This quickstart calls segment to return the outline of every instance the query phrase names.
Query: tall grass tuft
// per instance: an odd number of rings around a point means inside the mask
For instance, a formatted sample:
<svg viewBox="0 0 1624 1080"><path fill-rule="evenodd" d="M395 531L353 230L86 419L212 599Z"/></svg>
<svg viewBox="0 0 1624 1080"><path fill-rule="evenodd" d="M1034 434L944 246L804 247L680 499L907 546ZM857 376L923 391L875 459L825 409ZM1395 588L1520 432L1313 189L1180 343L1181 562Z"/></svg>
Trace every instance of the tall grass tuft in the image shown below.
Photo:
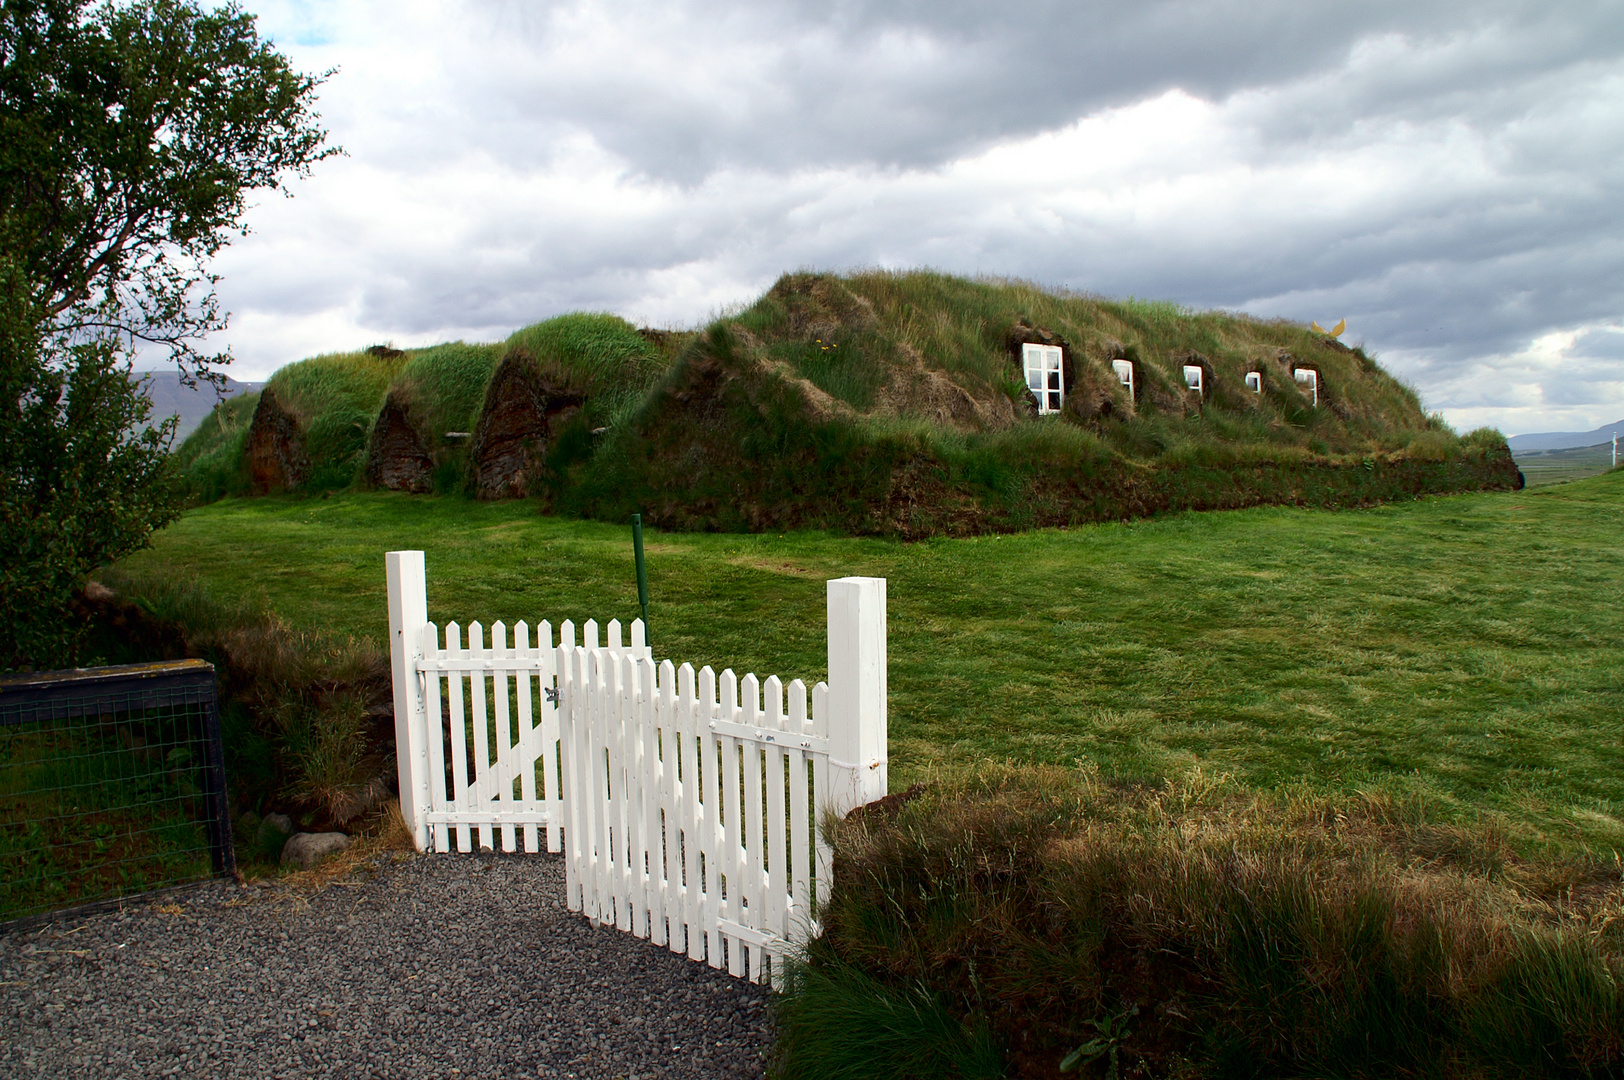
<svg viewBox="0 0 1624 1080"><path fill-rule="evenodd" d="M1516 853L1493 821L1440 819L1425 805L1396 804L1378 793L1328 799L1240 791L1196 772L1175 782L1115 784L1092 771L1003 768L944 778L893 816L854 814L837 830L834 890L821 916L824 930L780 1011L782 1076L810 1075L814 1052L873 1061L869 1075L962 1075L960 1067L873 1039L856 1020L863 1007L844 998L871 995L873 1015L888 1015L900 1000L934 1001L946 1030L985 1031L1009 1075L1050 1075L1080 1048L1102 1051L1106 1031L1127 1075L1232 1076L1618 1076L1624 1067L1624 895L1613 859ZM818 1002L839 986L849 1025L819 1021Z"/></svg>

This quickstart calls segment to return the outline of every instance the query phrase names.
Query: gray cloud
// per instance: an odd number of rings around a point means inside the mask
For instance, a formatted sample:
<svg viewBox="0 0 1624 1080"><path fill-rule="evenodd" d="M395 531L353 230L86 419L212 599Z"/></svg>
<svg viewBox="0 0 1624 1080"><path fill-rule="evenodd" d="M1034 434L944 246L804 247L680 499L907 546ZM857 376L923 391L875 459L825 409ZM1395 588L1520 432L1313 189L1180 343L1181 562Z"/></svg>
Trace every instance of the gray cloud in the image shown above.
<svg viewBox="0 0 1624 1080"><path fill-rule="evenodd" d="M564 309L605 308L656 321L690 324L800 266L925 265L1307 319L1342 318L1435 404L1466 420L1557 426L1567 417L1624 410L1616 356L1603 350L1624 309L1624 3L1248 5L1186 1L1142 4L513 4L266 7L264 23L306 68L343 67L324 92L323 111L351 155L255 211L256 233L221 259L244 377L320 348L496 335Z"/></svg>

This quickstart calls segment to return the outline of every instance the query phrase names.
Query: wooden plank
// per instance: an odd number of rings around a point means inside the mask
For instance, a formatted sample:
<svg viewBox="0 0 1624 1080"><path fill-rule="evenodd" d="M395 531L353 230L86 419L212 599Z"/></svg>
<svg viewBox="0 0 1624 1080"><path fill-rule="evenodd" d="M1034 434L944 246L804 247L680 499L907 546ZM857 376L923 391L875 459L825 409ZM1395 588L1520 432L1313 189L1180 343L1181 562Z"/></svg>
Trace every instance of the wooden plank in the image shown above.
<svg viewBox="0 0 1624 1080"><path fill-rule="evenodd" d="M700 815L695 828L696 846L699 850L701 873L698 925L704 936L704 960L714 968L722 967L723 953L716 921L720 915L718 843L722 785L719 778L720 752L716 739L709 730L709 721L717 716L715 673L708 665L700 669L697 691L696 727L697 757L696 782L702 797L696 808Z"/></svg>
<svg viewBox="0 0 1624 1080"><path fill-rule="evenodd" d="M658 946L666 943L663 835L661 828L660 767L657 721L657 695L656 668L652 661L638 653L633 653L640 689L639 755L636 784L642 817L639 863L634 866L634 879L640 879L647 915L649 940Z"/></svg>
<svg viewBox="0 0 1624 1080"><path fill-rule="evenodd" d="M563 837L566 874L566 901L569 909L578 912L583 910L581 854L585 829L582 792L585 781L578 751L581 704L581 678L579 655L574 646L574 626L567 620L562 626L556 661L559 684L559 735L561 775L560 796L565 809L565 832Z"/></svg>
<svg viewBox="0 0 1624 1080"><path fill-rule="evenodd" d="M680 774L677 795L683 866L682 919L687 956L692 960L701 961L706 957L702 905L703 880L701 864L700 825L701 795L699 738L699 707L694 668L685 662L678 671L678 701L675 719Z"/></svg>
<svg viewBox="0 0 1624 1080"><path fill-rule="evenodd" d="M516 825L542 825L552 820L550 810L537 808L525 809L502 809L488 808L480 811L461 811L429 812L427 817L430 822L443 822L475 824L485 822L495 825L511 824Z"/></svg>
<svg viewBox="0 0 1624 1080"><path fill-rule="evenodd" d="M796 747L787 752L790 843L786 871L790 878L790 910L784 936L802 944L810 938L812 869L814 855L812 850L814 814L811 804L808 771L808 755ZM789 728L805 731L810 727L806 687L798 678L789 687Z"/></svg>
<svg viewBox="0 0 1624 1080"><path fill-rule="evenodd" d="M681 738L677 712L679 700L676 685L676 669L669 659L659 665L657 681L659 692L656 714L660 740L659 802L661 821L663 879L661 912L665 927L665 937L660 941L675 951L686 951L681 901L683 890L681 851L681 824L676 796Z"/></svg>
<svg viewBox="0 0 1624 1080"><path fill-rule="evenodd" d="M759 927L779 938L787 937L788 882L790 878L787 872L788 824L786 815L787 777L785 770L785 749L774 741L764 746L766 807L764 816L765 842L762 849L765 860L762 877L763 905ZM768 678L764 684L766 723L773 731L782 732L787 728L783 686L777 676ZM772 956L773 975L776 983L781 965L780 956Z"/></svg>
<svg viewBox="0 0 1624 1080"><path fill-rule="evenodd" d="M513 751L515 757L514 768L518 775L519 785L519 802L527 809L537 806L535 755L530 748L536 740L536 726L532 703L533 671L524 669L514 671L519 745ZM522 620L515 625L513 642L515 658L524 661L535 661L538 649L531 646L530 627ZM538 853L538 831L535 825L526 825L522 832L524 851L531 854Z"/></svg>
<svg viewBox="0 0 1624 1080"><path fill-rule="evenodd" d="M608 754L605 737L612 694L612 669L604 649L595 645L587 653L589 712L588 762L593 776L591 805L593 816L592 851L592 884L594 898L591 907L592 917L603 925L614 922L614 895L611 877L613 870ZM591 640L597 639L596 626L589 622Z"/></svg>
<svg viewBox="0 0 1624 1080"><path fill-rule="evenodd" d="M437 671L421 675L424 680L430 802L430 812L447 812L452 804L448 794L445 764L446 739L441 700L441 676ZM449 828L444 824L437 824L431 831L433 851L443 853L450 850ZM432 622L424 627L424 652L428 655L438 655L440 651L437 628Z"/></svg>
<svg viewBox="0 0 1624 1080"><path fill-rule="evenodd" d="M493 756L492 769L496 799L501 803L511 803L515 797L513 788L516 777L510 708L510 668L497 667L492 671L492 691L494 702L496 746ZM492 626L491 649L498 659L512 659L512 650L509 646L506 626L501 620ZM518 849L514 827L507 824L500 832L501 850L512 853Z"/></svg>
<svg viewBox="0 0 1624 1080"><path fill-rule="evenodd" d="M814 755L813 760L813 828L815 841L814 888L813 919L820 919L823 906L827 900L832 876L832 851L822 826L822 815L832 807L827 755ZM813 688L813 727L817 733L827 736L829 697L827 684L820 682Z"/></svg>
<svg viewBox="0 0 1624 1080"><path fill-rule="evenodd" d="M722 736L717 739L720 749L723 791L719 806L721 827L718 838L722 851L720 862L723 889L717 916L736 922L744 922L744 890L741 855L743 834L740 763L741 749L739 740L730 736ZM725 669L720 679L721 701L721 718L741 723L737 679L731 669ZM743 976L742 947L734 938L727 943L727 970L731 976Z"/></svg>
<svg viewBox="0 0 1624 1080"><path fill-rule="evenodd" d="M741 768L742 804L738 839L740 844L739 864L740 904L736 918L746 926L762 928L766 900L764 887L765 859L763 808L764 787L762 746L757 740L741 741ZM747 674L741 682L740 723L759 728L765 723L766 715L761 703L761 689L755 674ZM752 946L749 950L748 978L758 982L764 970L760 949Z"/></svg>
<svg viewBox="0 0 1624 1080"><path fill-rule="evenodd" d="M453 790L452 807L457 810L472 810L468 795L467 720L464 710L464 675L454 670L447 670L449 706L449 739L451 746ZM446 626L446 652L459 658L467 653L461 646L461 628L453 621ZM468 825L459 825L455 833L457 850L465 853L472 850L472 835Z"/></svg>
<svg viewBox="0 0 1624 1080"><path fill-rule="evenodd" d="M561 770L558 745L560 739L556 704L546 694L547 689L557 690L557 652L554 646L551 623L544 621L537 626L537 646L551 659L538 671L538 708L540 716L540 743L538 796L557 807L560 812L546 832L548 852L562 851L560 824L563 820L561 796Z"/></svg>
<svg viewBox="0 0 1624 1080"><path fill-rule="evenodd" d="M473 732L474 748L474 763L469 808L484 810L487 802L486 792L489 786L490 756L489 720L486 696L486 674L482 671L469 674L471 709L469 719ZM469 652L477 654L485 651L482 625L476 621L469 625ZM490 825L481 825L479 829L479 844L482 849L495 849Z"/></svg>
<svg viewBox="0 0 1624 1080"><path fill-rule="evenodd" d="M623 650L613 654L619 690L613 733L617 762L614 773L616 821L619 830L616 886L619 899L616 927L640 937L647 937L643 930L646 908L640 895L641 875L641 816L638 804L639 787L636 774L639 701L637 671L630 655ZM618 641L621 629L617 621L613 623L614 639Z"/></svg>

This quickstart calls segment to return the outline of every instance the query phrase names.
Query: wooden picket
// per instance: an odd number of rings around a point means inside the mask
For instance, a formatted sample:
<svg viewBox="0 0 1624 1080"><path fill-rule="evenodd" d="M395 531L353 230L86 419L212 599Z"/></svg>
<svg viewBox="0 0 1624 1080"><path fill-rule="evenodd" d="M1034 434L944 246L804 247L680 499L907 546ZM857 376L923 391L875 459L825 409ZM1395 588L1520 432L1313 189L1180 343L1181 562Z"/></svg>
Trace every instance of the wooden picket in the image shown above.
<svg viewBox="0 0 1624 1080"><path fill-rule="evenodd" d="M465 643L462 629L455 621L446 626L442 645L439 630L432 622L421 627L420 654L416 662L428 716L442 716L440 736L429 735L427 750L428 804L424 817L432 831L432 851L493 850L539 852L543 832L547 851L562 851L560 835L565 820L559 772L556 665L559 646L574 646L575 626L566 620L555 643L551 625L544 621L535 628L535 644L525 621L513 626L511 643L504 623L492 625L488 647L480 622L469 625ZM620 622L610 622L605 649L615 655L648 655L640 620L633 624L631 644L623 644ZM583 628L588 645L598 647L598 625L591 620Z"/></svg>
<svg viewBox="0 0 1624 1080"><path fill-rule="evenodd" d="M458 625L428 623L421 552L391 552L387 558L402 810L422 851L518 850L563 852L568 906L602 925L613 926L739 977L781 983L785 960L816 931L815 914L829 890L833 856L819 820L823 812L841 813L885 794L885 582L879 578L829 581L830 684L767 679L652 659L641 621L631 623L629 645L615 620L600 644L598 623L561 624L556 642L551 624L504 626Z"/></svg>
<svg viewBox="0 0 1624 1080"><path fill-rule="evenodd" d="M815 710L809 714L804 683L721 674L608 648L560 645L556 667L560 673L559 731L563 755L567 903L571 909L756 982L782 973L782 959L807 938L830 861L826 842L816 822L817 807L829 804L827 721ZM818 684L811 700L827 702L826 686Z"/></svg>

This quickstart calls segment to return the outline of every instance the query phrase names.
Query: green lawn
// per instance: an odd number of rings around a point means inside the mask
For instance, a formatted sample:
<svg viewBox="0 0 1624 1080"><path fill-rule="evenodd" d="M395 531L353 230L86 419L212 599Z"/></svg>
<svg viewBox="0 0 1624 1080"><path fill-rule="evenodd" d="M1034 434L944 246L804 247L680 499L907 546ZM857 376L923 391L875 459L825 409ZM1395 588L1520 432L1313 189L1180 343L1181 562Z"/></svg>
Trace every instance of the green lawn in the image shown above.
<svg viewBox="0 0 1624 1080"><path fill-rule="evenodd" d="M1536 491L1444 497L1353 512L1269 508L994 537L906 543L805 533L780 535L647 534L655 655L811 681L824 676L824 579L855 573L889 578L891 787L904 786L936 764L995 759L1098 763L1109 774L1150 777L1200 769L1260 787L1380 788L1424 794L1444 806L1501 811L1529 833L1624 849L1624 472ZM541 517L524 504L358 493L323 499L228 500L189 512L124 567L130 575L198 575L217 594L259 593L293 624L385 637L384 551L425 549L433 620L631 619L637 613L629 528Z"/></svg>

